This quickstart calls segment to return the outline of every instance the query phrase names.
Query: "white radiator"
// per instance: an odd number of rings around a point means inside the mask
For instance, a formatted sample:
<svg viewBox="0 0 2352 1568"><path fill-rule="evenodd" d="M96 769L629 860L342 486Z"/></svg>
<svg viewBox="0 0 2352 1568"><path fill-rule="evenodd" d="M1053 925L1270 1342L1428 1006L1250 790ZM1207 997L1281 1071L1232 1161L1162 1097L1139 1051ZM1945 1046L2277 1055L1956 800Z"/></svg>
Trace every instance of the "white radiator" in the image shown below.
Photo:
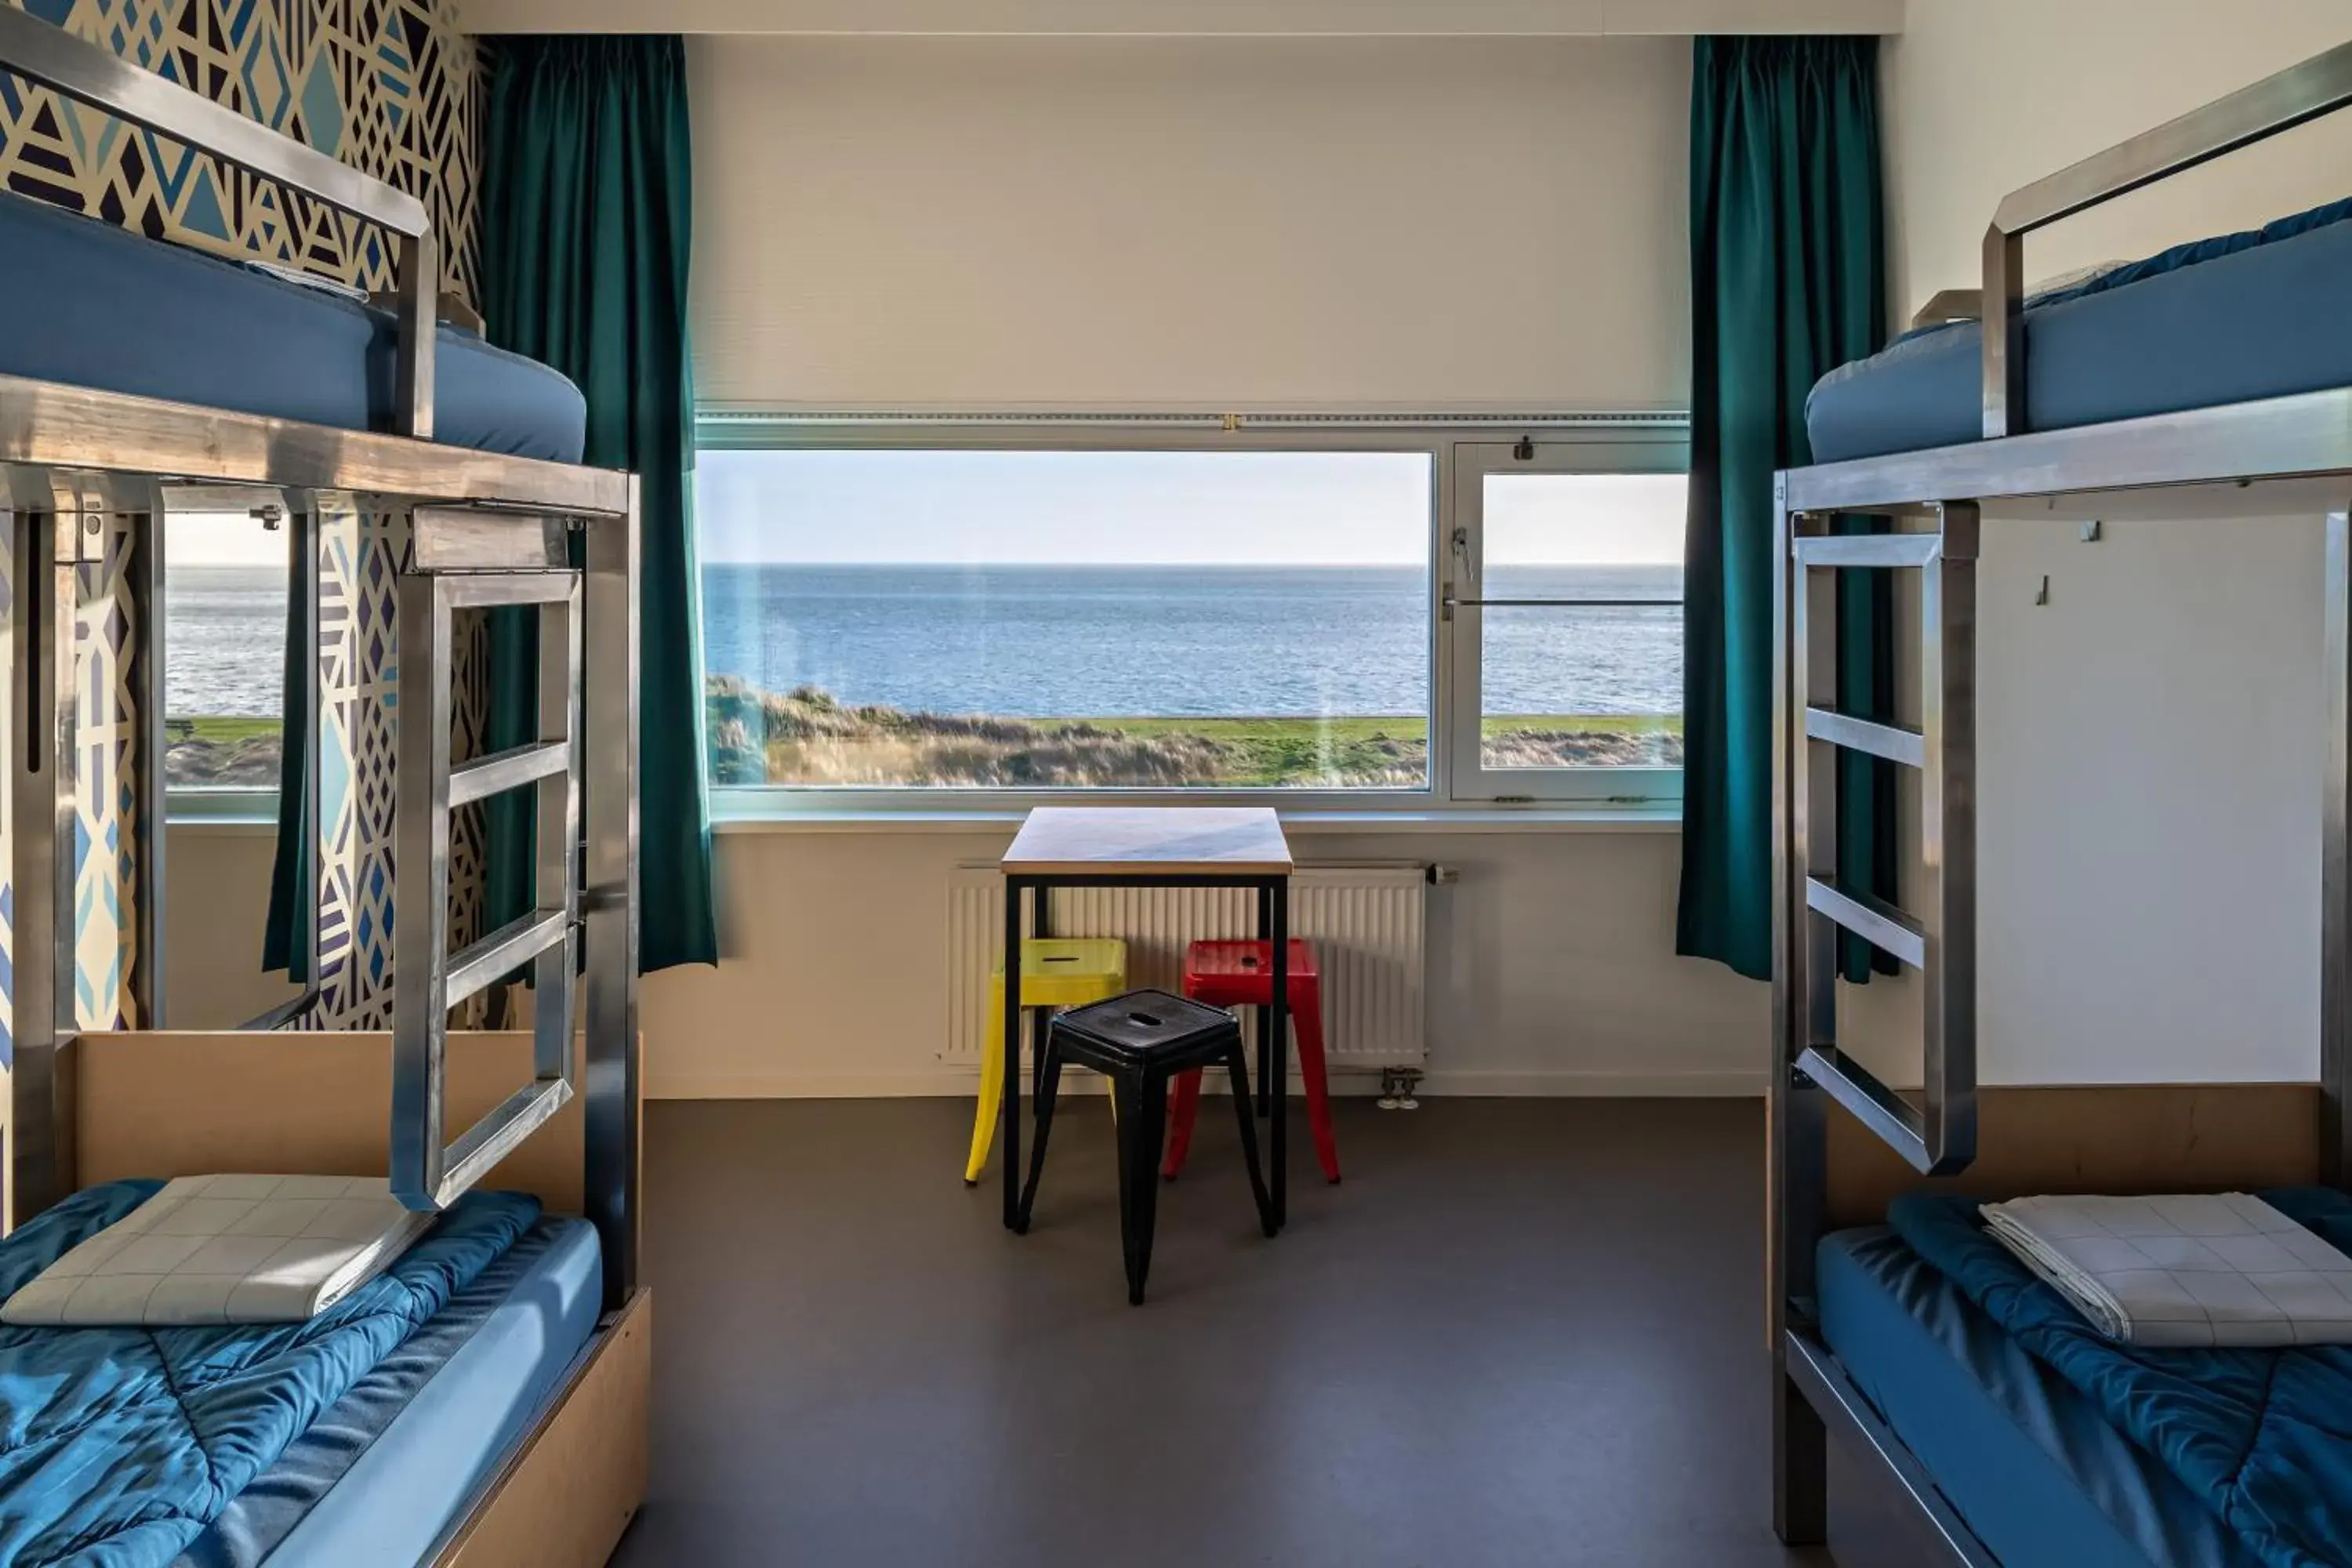
<svg viewBox="0 0 2352 1568"><path fill-rule="evenodd" d="M1425 870L1421 867L1363 866L1304 868L1294 876L1290 914L1291 934L1312 942L1321 977L1327 1060L1333 1073L1420 1067L1425 1059L1424 1002ZM1130 987L1180 990L1184 947L1193 940L1255 935L1254 893L1245 889L1181 888L1056 889L1050 925L1056 937L1116 936L1127 940ZM941 1059L976 1066L982 1045L989 979L997 967L1003 942L1003 882L993 867L966 867L951 871L948 897L949 1015Z"/></svg>

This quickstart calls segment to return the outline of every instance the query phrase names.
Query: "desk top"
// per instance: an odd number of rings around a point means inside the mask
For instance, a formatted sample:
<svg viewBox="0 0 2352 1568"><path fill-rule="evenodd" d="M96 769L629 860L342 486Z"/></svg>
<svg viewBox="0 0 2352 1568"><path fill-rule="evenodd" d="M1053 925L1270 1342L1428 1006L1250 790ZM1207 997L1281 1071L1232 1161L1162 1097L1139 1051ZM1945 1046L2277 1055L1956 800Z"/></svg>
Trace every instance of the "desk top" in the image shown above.
<svg viewBox="0 0 2352 1568"><path fill-rule="evenodd" d="M1105 875L1129 871L1152 875L1289 875L1295 865L1274 809L1265 807L1041 807L1032 811L1002 861L1002 870L1010 875Z"/></svg>

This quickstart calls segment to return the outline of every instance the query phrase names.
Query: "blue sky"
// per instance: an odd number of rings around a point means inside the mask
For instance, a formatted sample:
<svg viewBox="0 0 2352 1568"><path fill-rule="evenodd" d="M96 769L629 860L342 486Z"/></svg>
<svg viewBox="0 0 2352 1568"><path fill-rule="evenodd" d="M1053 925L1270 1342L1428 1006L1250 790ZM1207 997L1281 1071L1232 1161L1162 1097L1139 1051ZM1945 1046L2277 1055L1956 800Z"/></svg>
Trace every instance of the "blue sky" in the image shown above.
<svg viewBox="0 0 2352 1568"><path fill-rule="evenodd" d="M1422 565L1427 559L1432 463L1424 454L1226 452L779 451L706 451L698 458L697 506L704 562ZM1488 491L1489 560L1498 562L1656 563L1681 559L1683 480L1680 476L1510 476Z"/></svg>
<svg viewBox="0 0 2352 1568"><path fill-rule="evenodd" d="M705 562L1421 565L1427 562L1431 464L1425 455L1388 453L887 451L709 451L699 455L695 492ZM1486 497L1487 558L1494 563L1652 563L1681 560L1684 479L1664 475L1507 475L1492 479ZM174 517L169 555L175 565L284 563L285 538L237 515Z"/></svg>

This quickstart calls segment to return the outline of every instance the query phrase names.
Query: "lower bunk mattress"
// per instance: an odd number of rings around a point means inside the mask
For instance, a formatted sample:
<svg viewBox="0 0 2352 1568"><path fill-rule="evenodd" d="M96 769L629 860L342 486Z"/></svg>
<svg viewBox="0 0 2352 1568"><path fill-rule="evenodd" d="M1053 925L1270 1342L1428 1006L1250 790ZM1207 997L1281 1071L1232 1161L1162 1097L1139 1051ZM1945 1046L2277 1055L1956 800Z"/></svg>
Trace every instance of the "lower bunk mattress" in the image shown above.
<svg viewBox="0 0 2352 1568"><path fill-rule="evenodd" d="M602 1268L594 1230L581 1220L540 1215L535 1201L514 1194L469 1194L388 1271L308 1324L224 1329L0 1329L0 1568L103 1563L109 1568L234 1568L419 1563L464 1514L556 1394L593 1335L601 1311ZM0 1290L12 1289L79 1237L130 1210L154 1184L122 1183L79 1194L0 1244Z"/></svg>
<svg viewBox="0 0 2352 1568"><path fill-rule="evenodd" d="M1909 1197L1895 1205L1893 1226L1828 1236L1818 1251L1817 1296L1821 1334L1853 1382L1927 1469L1946 1499L2005 1568L2305 1568L2341 1563L2352 1510L2352 1349L2150 1351L2107 1342L1983 1231L1966 1199ZM2337 1194L2263 1194L2342 1247L2352 1227L2352 1205Z"/></svg>

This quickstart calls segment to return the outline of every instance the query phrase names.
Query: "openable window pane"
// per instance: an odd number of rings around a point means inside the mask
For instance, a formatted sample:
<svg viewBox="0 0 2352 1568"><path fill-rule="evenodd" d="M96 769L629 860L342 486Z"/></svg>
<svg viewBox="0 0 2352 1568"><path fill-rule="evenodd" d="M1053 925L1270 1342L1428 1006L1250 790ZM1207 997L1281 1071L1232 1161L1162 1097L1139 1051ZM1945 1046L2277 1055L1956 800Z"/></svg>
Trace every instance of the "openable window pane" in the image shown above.
<svg viewBox="0 0 2352 1568"><path fill-rule="evenodd" d="M1678 768L1682 763L1683 545L1685 479L1681 475L1495 474L1485 484L1480 668L1482 767L1499 770L1607 767Z"/></svg>
<svg viewBox="0 0 2352 1568"><path fill-rule="evenodd" d="M1423 785L1428 775L1431 460L1424 453L893 450L709 452L698 460L708 738L715 783L815 787L1335 789Z"/></svg>
<svg viewBox="0 0 2352 1568"><path fill-rule="evenodd" d="M275 790L280 784L283 666L289 591L289 521L271 528L246 513L173 513L168 523L165 582L166 785Z"/></svg>

